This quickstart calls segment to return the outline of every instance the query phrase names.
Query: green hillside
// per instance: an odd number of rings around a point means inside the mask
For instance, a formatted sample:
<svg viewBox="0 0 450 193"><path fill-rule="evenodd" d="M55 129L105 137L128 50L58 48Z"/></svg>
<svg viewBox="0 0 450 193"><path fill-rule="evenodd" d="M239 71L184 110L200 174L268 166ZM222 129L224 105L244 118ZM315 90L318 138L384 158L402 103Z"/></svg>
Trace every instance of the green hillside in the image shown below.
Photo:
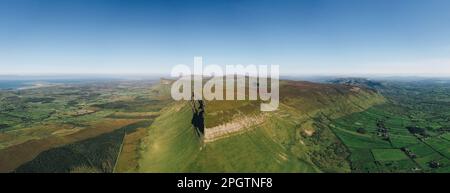
<svg viewBox="0 0 450 193"><path fill-rule="evenodd" d="M280 89L281 103L278 111L268 112L259 112L259 101L207 101L206 106L205 123L207 132L217 126L235 122L246 117L257 117L258 122L245 128L238 132L228 134L210 142L203 142L203 138L197 134L191 123L192 113L188 102L176 102L166 107L161 114L147 130L147 134L141 141L138 152L139 156L138 167L127 171L150 172L347 172L351 169L346 159L348 155L344 146L328 127L321 126L321 119L328 118L335 118L364 110L376 104L383 103L385 98L371 90L349 86L288 81L281 81Z"/></svg>

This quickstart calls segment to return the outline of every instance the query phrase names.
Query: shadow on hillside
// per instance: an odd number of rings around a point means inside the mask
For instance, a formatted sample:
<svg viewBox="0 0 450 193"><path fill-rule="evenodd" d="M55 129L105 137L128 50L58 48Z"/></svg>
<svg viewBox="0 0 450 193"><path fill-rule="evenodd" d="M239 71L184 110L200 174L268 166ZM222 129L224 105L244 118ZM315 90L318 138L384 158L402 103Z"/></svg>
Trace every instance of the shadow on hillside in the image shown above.
<svg viewBox="0 0 450 193"><path fill-rule="evenodd" d="M199 137L203 136L204 132L204 102L201 100L192 100L191 102L191 106L193 114L193 116L191 122L191 123L194 127L198 136Z"/></svg>

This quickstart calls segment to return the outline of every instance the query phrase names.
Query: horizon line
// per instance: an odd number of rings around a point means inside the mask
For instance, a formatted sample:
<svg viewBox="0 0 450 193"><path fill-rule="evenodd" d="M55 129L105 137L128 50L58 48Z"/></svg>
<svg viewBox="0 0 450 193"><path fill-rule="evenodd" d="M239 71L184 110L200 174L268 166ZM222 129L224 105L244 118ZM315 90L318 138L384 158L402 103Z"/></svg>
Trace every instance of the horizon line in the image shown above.
<svg viewBox="0 0 450 193"><path fill-rule="evenodd" d="M280 77L311 76L309 77L331 76L340 77L344 76L349 77L443 77L450 78L450 73L280 73ZM10 73L6 74L0 74L0 77L28 77L32 76L37 77L46 77L69 76L73 76L90 77L101 76L105 77L112 76L123 76L127 77L132 76L140 76L138 77L146 76L150 76L171 77L169 73Z"/></svg>

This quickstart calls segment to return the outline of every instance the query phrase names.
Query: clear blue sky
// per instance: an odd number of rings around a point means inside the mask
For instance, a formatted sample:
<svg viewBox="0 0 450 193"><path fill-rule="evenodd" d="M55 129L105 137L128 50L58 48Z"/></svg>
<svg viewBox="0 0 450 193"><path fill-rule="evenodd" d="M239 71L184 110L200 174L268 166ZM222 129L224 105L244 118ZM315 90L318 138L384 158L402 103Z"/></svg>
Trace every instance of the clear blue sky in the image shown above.
<svg viewBox="0 0 450 193"><path fill-rule="evenodd" d="M168 73L175 64L192 64L194 56L203 56L205 64L279 64L282 74L320 73L324 74L383 73L450 73L450 1L442 0L300 0L293 1L279 0L211 0L207 1L169 0L160 1L146 0L137 1L126 0L0 0L0 74L65 73Z"/></svg>

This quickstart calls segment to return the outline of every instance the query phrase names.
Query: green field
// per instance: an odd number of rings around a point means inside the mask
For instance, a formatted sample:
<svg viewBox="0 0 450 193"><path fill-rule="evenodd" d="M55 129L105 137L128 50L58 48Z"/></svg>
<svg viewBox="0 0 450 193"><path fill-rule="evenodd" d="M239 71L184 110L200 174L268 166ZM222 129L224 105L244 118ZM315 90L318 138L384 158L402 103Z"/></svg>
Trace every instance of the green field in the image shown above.
<svg viewBox="0 0 450 193"><path fill-rule="evenodd" d="M373 149L371 150L375 160L376 161L382 162L387 161L397 161L404 160L408 159L408 157L405 153L398 149Z"/></svg>
<svg viewBox="0 0 450 193"><path fill-rule="evenodd" d="M382 93L389 99L389 103L375 106L363 112L357 113L331 121L329 125L337 136L347 147L350 153L349 160L352 166L352 170L356 172L443 172L448 170L450 145L449 140L450 133L441 128L447 128L449 124L447 115L450 111L450 107L441 99L449 97L450 88L447 86L442 87L428 83L420 83L403 85L407 83L390 83L390 87L383 88ZM414 130L410 130L411 127L418 128Z"/></svg>

